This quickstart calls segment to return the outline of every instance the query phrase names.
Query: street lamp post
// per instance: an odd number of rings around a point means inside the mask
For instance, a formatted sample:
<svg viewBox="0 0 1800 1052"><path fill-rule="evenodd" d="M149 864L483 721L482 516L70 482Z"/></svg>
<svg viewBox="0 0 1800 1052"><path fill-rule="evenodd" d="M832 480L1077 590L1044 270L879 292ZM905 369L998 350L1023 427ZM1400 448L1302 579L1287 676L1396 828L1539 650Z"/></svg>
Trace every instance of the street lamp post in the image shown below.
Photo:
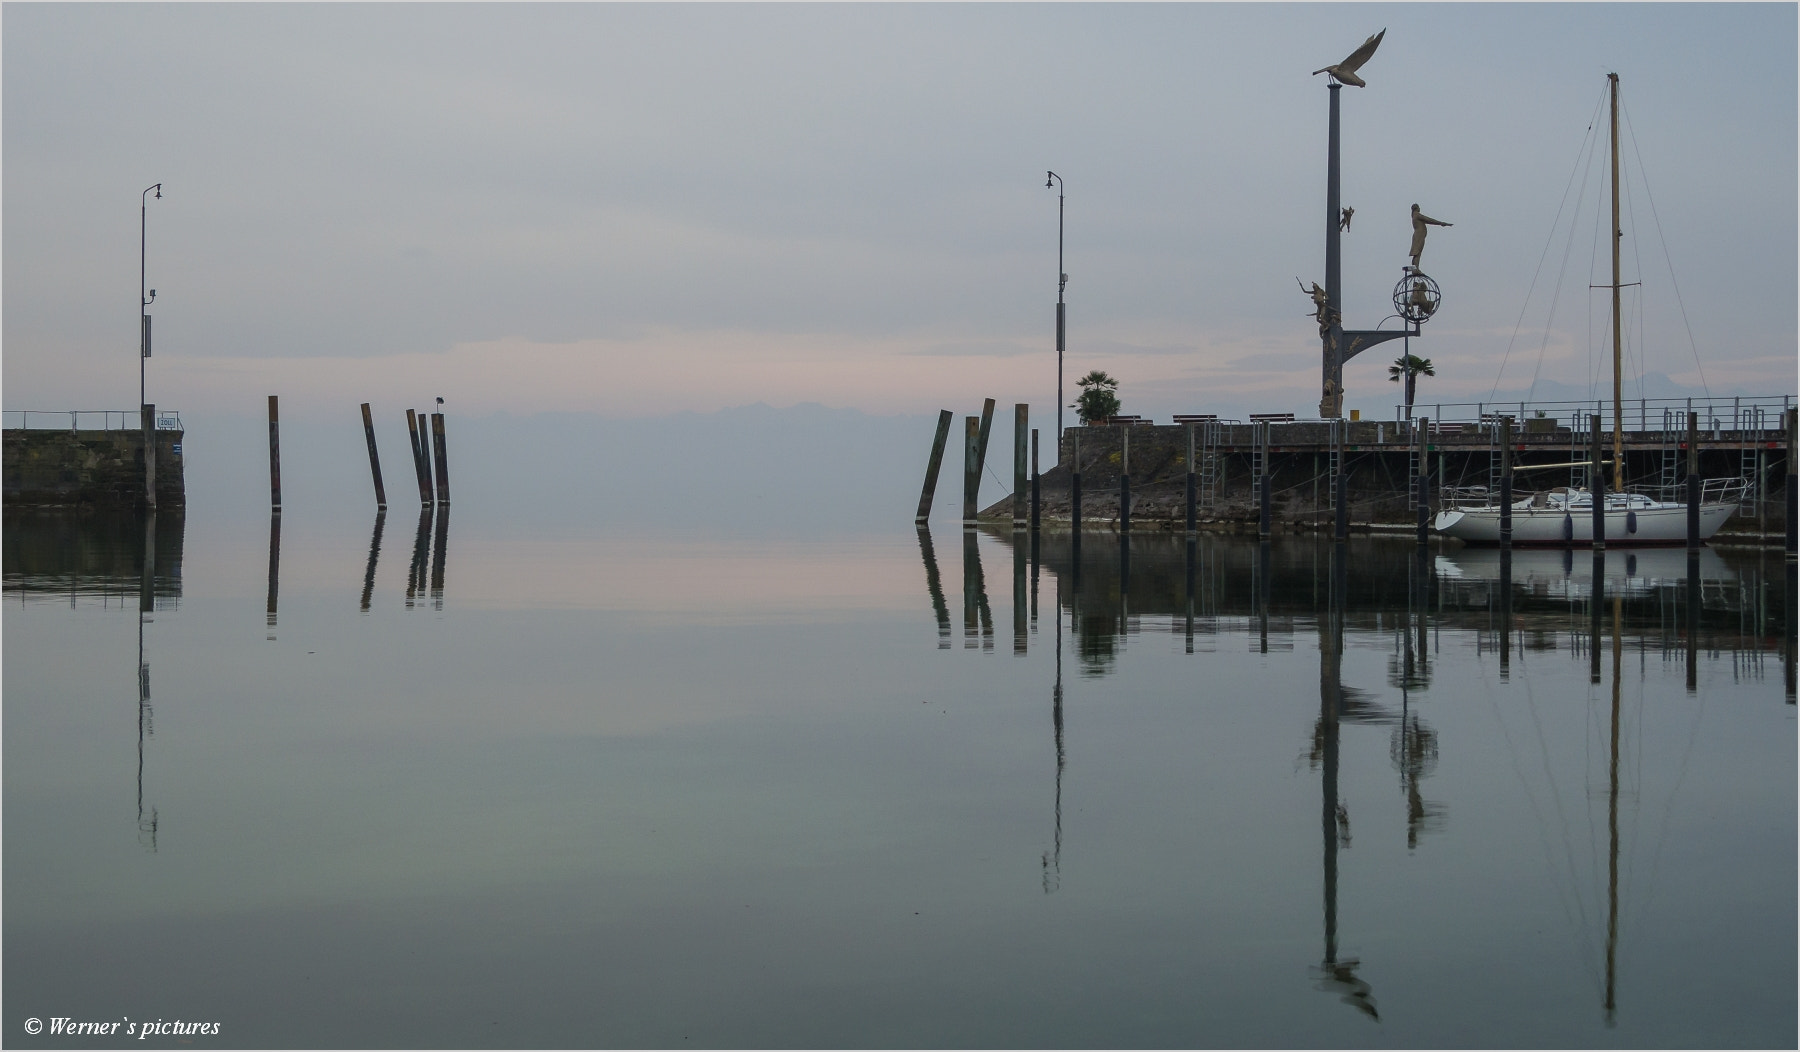
<svg viewBox="0 0 1800 1052"><path fill-rule="evenodd" d="M1064 268L1064 242L1063 233L1064 197L1062 177L1051 171L1047 171L1046 188L1052 187L1053 181L1058 193L1059 210L1058 243L1059 278L1056 311L1057 389L1057 446L1060 460L1060 439L1063 428L1063 368L1066 330L1064 292L1068 277Z"/></svg>
<svg viewBox="0 0 1800 1052"><path fill-rule="evenodd" d="M140 251L140 407L146 404L145 374L145 360L151 355L151 338L149 317L146 309L155 299L155 290L149 290L145 296L146 279L147 203L150 194L153 190L157 199L162 199L159 183L144 190L141 196Z"/></svg>

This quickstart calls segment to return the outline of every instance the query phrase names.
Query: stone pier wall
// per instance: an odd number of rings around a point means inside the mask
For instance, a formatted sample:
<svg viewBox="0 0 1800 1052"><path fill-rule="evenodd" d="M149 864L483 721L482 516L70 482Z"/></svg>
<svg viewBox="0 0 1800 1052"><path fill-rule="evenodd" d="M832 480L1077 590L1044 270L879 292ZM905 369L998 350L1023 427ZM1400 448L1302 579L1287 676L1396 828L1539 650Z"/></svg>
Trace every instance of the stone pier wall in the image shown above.
<svg viewBox="0 0 1800 1052"><path fill-rule="evenodd" d="M137 430L90 430L8 429L4 431L3 495L8 506L88 506L100 508L130 508L142 505L144 497L144 434ZM181 430L154 431L158 505L184 505L185 493Z"/></svg>

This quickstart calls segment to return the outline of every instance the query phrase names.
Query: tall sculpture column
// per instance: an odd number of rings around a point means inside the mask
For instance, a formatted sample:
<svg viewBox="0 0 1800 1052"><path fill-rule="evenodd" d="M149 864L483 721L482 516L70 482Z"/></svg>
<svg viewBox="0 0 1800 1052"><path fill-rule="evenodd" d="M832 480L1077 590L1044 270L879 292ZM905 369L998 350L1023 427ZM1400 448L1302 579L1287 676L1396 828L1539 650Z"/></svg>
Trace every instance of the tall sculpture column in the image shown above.
<svg viewBox="0 0 1800 1052"><path fill-rule="evenodd" d="M1341 301L1339 100L1341 85L1334 78L1329 84L1328 176L1326 211L1326 316L1320 320L1324 380L1320 405L1320 416L1327 419L1341 417L1343 396L1342 318Z"/></svg>

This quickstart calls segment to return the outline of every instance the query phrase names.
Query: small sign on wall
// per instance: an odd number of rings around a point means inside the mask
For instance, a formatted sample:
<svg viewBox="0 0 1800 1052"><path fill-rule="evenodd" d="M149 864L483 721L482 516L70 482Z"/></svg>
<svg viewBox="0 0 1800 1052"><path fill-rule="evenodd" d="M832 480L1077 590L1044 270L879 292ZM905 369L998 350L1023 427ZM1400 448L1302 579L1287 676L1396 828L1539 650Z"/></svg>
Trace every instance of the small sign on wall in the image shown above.
<svg viewBox="0 0 1800 1052"><path fill-rule="evenodd" d="M174 455L182 455L182 443L172 443L172 451Z"/></svg>

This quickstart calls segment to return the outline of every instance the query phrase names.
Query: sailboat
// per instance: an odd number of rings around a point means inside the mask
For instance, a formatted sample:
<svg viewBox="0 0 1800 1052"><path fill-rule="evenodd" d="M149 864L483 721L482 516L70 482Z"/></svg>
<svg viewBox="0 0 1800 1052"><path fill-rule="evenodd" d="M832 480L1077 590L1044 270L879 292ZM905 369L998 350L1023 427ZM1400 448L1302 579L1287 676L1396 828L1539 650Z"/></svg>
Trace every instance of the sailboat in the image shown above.
<svg viewBox="0 0 1800 1052"><path fill-rule="evenodd" d="M1605 543L1620 545L1665 545L1685 543L1688 534L1687 505L1626 491L1623 475L1622 403L1621 248L1620 205L1618 74L1608 74L1611 112L1612 300L1613 380L1612 486L1601 498ZM1510 543L1516 545L1567 546L1591 544L1594 539L1594 493L1582 488L1561 487L1544 492L1528 493L1504 508L1487 494L1483 503L1444 507L1433 521L1438 533L1474 544L1501 544L1503 513L1510 510ZM1744 482L1736 479L1706 479L1699 495L1698 539L1705 541L1718 532L1743 497ZM1578 463L1530 466L1534 469L1582 466Z"/></svg>

